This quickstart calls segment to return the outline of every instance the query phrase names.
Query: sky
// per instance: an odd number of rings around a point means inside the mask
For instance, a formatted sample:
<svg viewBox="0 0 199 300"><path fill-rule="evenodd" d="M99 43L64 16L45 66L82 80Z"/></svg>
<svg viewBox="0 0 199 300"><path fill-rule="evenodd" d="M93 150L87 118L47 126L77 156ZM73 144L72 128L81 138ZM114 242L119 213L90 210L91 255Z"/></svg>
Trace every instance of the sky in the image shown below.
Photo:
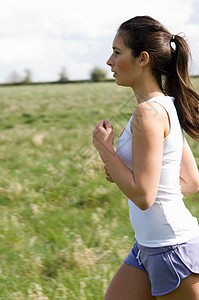
<svg viewBox="0 0 199 300"><path fill-rule="evenodd" d="M190 66L191 74L199 74L199 20L198 16L199 8L199 0L144 0L140 1L130 0L124 0L120 1L112 0L69 0L0 0L0 83L8 82L13 71L17 72L21 77L25 77L25 69L30 69L32 74L32 81L57 81L62 68L66 67L67 75L71 80L90 78L90 73L93 67L97 66L103 69L107 72L107 76L111 78L112 76L106 62L112 51L112 42L118 28L122 22L137 15L148 15L156 19L166 26L172 34L184 33L191 50L193 60Z"/></svg>

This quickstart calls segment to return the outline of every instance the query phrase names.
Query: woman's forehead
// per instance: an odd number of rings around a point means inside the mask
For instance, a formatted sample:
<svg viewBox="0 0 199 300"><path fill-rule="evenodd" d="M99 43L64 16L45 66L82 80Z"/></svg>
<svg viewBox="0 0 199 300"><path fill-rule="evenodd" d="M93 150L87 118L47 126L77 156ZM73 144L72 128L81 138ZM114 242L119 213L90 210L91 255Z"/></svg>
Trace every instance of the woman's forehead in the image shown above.
<svg viewBox="0 0 199 300"><path fill-rule="evenodd" d="M120 48L125 48L125 47L122 36L120 36L122 35L117 33L114 38L113 43L113 48L122 49Z"/></svg>

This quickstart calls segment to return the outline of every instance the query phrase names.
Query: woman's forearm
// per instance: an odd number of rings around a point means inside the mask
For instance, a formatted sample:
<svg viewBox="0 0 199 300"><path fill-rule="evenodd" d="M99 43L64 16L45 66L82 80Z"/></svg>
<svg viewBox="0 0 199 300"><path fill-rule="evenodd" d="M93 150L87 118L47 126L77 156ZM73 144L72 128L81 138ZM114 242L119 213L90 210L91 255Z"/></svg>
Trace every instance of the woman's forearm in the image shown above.
<svg viewBox="0 0 199 300"><path fill-rule="evenodd" d="M99 151L100 156L105 165L109 172L113 180L120 190L136 205L141 209L145 209L149 207L146 203L146 195L142 188L137 186L134 177L133 171L128 168L123 162L113 148L109 149L106 148L106 149Z"/></svg>

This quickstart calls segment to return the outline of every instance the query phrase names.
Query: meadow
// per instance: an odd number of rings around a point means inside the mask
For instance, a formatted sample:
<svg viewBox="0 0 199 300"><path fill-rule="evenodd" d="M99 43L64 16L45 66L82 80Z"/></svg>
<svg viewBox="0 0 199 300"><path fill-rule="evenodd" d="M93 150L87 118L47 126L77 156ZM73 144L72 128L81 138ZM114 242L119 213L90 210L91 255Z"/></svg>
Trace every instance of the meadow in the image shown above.
<svg viewBox="0 0 199 300"><path fill-rule="evenodd" d="M105 180L104 168L92 143L92 132L99 120L108 118L113 125L115 138L114 145L136 106L136 102L131 89L119 87L113 82L96 83L26 86L0 87L0 106L1 110L0 125L0 266L0 299L13 300L59 299L92 300L98 300L102 299L111 278L129 252L134 241L134 234L129 221L127 199L114 184ZM184 199L187 206L195 216L199 218L199 194L194 195L185 195ZM199 166L199 144L188 138L188 139ZM199 80L194 79L193 84L199 91Z"/></svg>

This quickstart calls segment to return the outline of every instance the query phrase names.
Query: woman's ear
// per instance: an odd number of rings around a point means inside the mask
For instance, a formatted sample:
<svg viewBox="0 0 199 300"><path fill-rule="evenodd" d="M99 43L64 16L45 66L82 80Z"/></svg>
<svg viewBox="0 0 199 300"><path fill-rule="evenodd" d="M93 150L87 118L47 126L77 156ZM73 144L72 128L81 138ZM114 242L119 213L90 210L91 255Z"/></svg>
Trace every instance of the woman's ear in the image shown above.
<svg viewBox="0 0 199 300"><path fill-rule="evenodd" d="M150 57L148 53L149 52L144 51L140 54L139 59L139 66L141 67L145 66L149 63Z"/></svg>

